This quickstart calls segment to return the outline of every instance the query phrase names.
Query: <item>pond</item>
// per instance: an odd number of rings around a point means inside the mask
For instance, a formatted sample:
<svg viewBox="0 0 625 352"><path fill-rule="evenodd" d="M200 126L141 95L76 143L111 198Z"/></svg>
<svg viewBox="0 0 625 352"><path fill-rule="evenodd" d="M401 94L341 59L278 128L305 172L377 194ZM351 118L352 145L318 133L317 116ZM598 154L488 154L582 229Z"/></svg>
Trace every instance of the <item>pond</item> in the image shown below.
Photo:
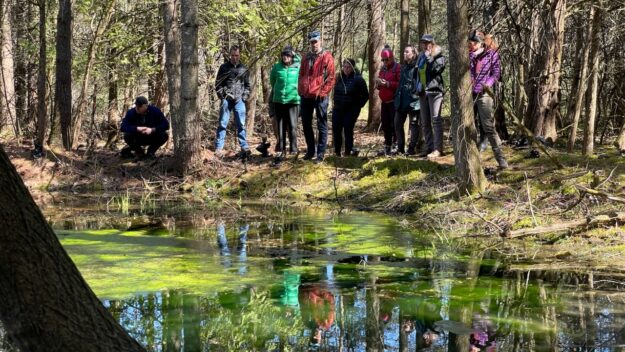
<svg viewBox="0 0 625 352"><path fill-rule="evenodd" d="M285 203L263 205L238 202L203 205L177 200L134 199L100 197L95 206L84 207L85 202L74 201L44 210L64 246L102 302L127 331L150 351L310 351L530 351L577 350L616 351L625 348L625 295L623 291L623 268L595 272L582 268L553 271L528 269L527 257L502 256L497 247L483 248L478 240L451 240L451 236L407 229L398 218L369 213L347 213L311 208L295 208Z"/></svg>

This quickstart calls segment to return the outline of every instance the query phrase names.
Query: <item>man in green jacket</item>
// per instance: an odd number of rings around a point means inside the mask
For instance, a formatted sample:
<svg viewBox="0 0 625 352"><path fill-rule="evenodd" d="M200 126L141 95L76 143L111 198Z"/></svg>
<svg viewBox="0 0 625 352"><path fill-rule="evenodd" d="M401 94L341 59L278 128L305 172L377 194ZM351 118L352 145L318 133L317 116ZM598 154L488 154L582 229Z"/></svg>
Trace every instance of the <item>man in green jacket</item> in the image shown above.
<svg viewBox="0 0 625 352"><path fill-rule="evenodd" d="M270 76L270 82L273 94L272 99L275 111L279 134L279 139L278 143L280 152L276 153L274 164L279 165L287 152L286 145L286 138L288 133L289 143L288 153L297 153L297 120L299 113L300 96L298 94L298 81L300 66L300 57L296 54L290 45L284 48L281 53L281 61L275 64L272 68Z"/></svg>

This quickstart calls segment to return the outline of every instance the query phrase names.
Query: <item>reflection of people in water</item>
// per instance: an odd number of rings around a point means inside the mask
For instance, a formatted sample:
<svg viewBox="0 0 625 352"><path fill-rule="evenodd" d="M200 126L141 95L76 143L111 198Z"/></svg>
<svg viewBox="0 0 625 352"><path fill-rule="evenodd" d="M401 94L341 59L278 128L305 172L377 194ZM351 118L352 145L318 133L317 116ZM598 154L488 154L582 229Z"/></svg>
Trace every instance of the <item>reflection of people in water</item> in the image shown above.
<svg viewBox="0 0 625 352"><path fill-rule="evenodd" d="M322 343L323 331L329 331L335 320L335 297L326 287L320 284L303 288L302 289L299 296L303 319L312 331L311 338L311 343L317 346Z"/></svg>
<svg viewBox="0 0 625 352"><path fill-rule="evenodd" d="M472 325L473 331L470 336L470 352L478 352L482 351L493 352L497 350L496 346L496 342L494 337L495 331L493 324L486 314L475 313L473 316Z"/></svg>
<svg viewBox="0 0 625 352"><path fill-rule="evenodd" d="M229 246L224 222L220 221L217 224L216 234L217 232L217 240L221 258L222 265L227 268L232 266L231 254ZM241 275L247 273L247 266L244 264L247 260L247 235L249 228L249 224L246 224L239 227L239 233L237 246L236 248L240 265L238 271Z"/></svg>

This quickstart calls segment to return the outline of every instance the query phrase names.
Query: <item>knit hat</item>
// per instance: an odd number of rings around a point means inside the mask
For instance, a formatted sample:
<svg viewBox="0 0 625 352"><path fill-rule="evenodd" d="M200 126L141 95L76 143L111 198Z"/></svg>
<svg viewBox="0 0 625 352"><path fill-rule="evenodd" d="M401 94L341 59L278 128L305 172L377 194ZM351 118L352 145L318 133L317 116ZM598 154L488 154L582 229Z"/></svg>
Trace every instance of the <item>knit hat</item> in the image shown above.
<svg viewBox="0 0 625 352"><path fill-rule="evenodd" d="M380 55L381 57L381 58L385 59L389 58L393 58L393 53L391 49L390 48L386 48L382 50Z"/></svg>

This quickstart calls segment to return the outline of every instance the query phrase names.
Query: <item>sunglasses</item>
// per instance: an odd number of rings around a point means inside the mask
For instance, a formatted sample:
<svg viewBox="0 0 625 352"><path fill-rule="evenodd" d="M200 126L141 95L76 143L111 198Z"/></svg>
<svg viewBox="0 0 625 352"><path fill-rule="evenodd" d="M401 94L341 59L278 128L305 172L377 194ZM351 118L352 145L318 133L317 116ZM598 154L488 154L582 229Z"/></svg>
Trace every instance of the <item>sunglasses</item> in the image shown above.
<svg viewBox="0 0 625 352"><path fill-rule="evenodd" d="M381 59L382 62L386 62L390 60L391 59L386 58Z"/></svg>

